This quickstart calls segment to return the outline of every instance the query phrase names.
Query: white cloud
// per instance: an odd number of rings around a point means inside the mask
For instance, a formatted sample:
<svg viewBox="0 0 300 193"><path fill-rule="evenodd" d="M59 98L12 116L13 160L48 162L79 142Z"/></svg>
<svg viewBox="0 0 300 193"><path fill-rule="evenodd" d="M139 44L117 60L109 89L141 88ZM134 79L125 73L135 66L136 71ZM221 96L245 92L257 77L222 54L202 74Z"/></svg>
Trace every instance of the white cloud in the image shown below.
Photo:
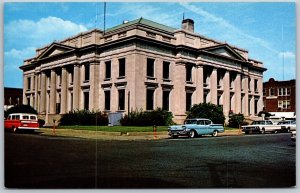
<svg viewBox="0 0 300 193"><path fill-rule="evenodd" d="M11 48L16 47L16 45L23 45L23 47L34 46L38 47L50 43L55 40L60 40L76 34L88 30L85 26L66 20L59 18L50 16L46 18L42 18L38 21L26 20L15 20L11 22L4 27L5 43Z"/></svg>
<svg viewBox="0 0 300 193"><path fill-rule="evenodd" d="M4 58L5 56L4 65L5 70L9 70L8 69L12 70L19 69L19 65L20 67L22 65L24 60L29 58L33 56L34 56L36 48L34 47L28 47L21 50L14 49L14 48L9 51L4 52Z"/></svg>
<svg viewBox="0 0 300 193"><path fill-rule="evenodd" d="M295 59L295 54L293 52L287 51L285 52L281 52L277 55L281 58L284 56L285 59Z"/></svg>

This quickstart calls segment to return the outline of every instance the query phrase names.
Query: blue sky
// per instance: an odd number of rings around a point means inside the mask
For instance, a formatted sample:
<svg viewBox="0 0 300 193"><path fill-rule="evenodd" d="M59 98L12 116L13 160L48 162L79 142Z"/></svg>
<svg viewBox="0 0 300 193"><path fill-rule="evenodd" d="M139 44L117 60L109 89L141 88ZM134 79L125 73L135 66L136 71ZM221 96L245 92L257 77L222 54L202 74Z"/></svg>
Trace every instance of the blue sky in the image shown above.
<svg viewBox="0 0 300 193"><path fill-rule="evenodd" d="M272 77L278 80L287 80L296 78L296 37L295 4L291 2L247 3L243 2L239 3L222 3L194 2L190 3L184 2L170 2L166 3L146 2L141 3L137 2L132 3L128 2L108 2L106 5L106 29L120 24L125 20L133 20L141 17L155 21L176 28L181 28L181 22L184 12L185 18L192 18L195 22L195 31L199 34L240 47L249 51L249 57L263 62L265 67L268 69L264 74L264 82ZM51 43L55 40L60 40L84 31L97 27L103 30L103 2L77 3L44 2L40 3L18 2L4 4L4 86L22 88L22 72L19 68L23 63L24 59L30 58L35 56L35 49Z"/></svg>

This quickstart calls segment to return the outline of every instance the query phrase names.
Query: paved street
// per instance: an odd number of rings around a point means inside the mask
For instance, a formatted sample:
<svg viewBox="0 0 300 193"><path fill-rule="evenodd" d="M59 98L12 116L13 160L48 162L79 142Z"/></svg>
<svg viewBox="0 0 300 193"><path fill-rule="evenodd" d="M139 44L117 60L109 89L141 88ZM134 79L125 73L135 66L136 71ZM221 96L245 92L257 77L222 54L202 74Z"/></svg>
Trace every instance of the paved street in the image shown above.
<svg viewBox="0 0 300 193"><path fill-rule="evenodd" d="M276 134L237 136L207 137L193 139L185 138L173 139L122 141L114 140L101 140L48 136L42 136L35 134L15 134L5 132L5 186L9 188L202 188L219 187L224 188L231 187L236 188L287 187L295 186L296 180L296 167L295 144L290 141L290 134Z"/></svg>

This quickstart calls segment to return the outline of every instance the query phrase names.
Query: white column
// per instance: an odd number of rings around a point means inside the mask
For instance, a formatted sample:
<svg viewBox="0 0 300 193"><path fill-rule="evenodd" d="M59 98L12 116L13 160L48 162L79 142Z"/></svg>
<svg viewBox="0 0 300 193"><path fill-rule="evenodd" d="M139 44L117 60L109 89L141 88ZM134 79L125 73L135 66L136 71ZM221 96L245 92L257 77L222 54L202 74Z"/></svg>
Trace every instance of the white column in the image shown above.
<svg viewBox="0 0 300 193"><path fill-rule="evenodd" d="M46 84L46 76L45 72L42 72L41 75L41 91L40 98L41 96L40 101L40 113L45 114L46 112L46 89L47 91Z"/></svg>
<svg viewBox="0 0 300 193"><path fill-rule="evenodd" d="M203 66L201 65L197 65L196 70L196 90L195 92L196 96L196 100L195 102L196 104L203 103L204 100L203 99L204 94L203 87Z"/></svg>
<svg viewBox="0 0 300 193"><path fill-rule="evenodd" d="M217 70L218 69L214 68L211 74L210 81L210 93L211 101L210 101L211 103L216 105L218 104L217 101L218 100L217 93L218 95L217 90Z"/></svg>
<svg viewBox="0 0 300 193"><path fill-rule="evenodd" d="M223 79L223 111L226 118L229 114L230 108L230 101L231 103L230 98L230 72L228 71L226 71L224 76Z"/></svg>
<svg viewBox="0 0 300 193"><path fill-rule="evenodd" d="M67 88L68 82L67 75L67 71L65 67L62 67L62 70L61 77L62 75L61 82L62 80L61 85L61 104L60 102L61 108L61 112L59 113L64 114L67 112Z"/></svg>
<svg viewBox="0 0 300 193"><path fill-rule="evenodd" d="M249 82L248 77L245 77L244 80L243 84L245 85L243 86L245 94L243 102L243 112L242 112L245 116L249 116L249 101L248 103L249 97L249 93L248 80Z"/></svg>
<svg viewBox="0 0 300 193"><path fill-rule="evenodd" d="M235 86L235 107L234 111L236 114L241 113L241 75L239 73L236 75L235 84L234 82Z"/></svg>
<svg viewBox="0 0 300 193"><path fill-rule="evenodd" d="M79 97L80 81L80 71L79 66L80 65L76 64L74 66L74 70L73 87L73 107L74 111L75 109L79 109Z"/></svg>
<svg viewBox="0 0 300 193"><path fill-rule="evenodd" d="M55 113L56 105L56 73L54 69L52 69L51 72L50 90L50 114L55 114L56 112Z"/></svg>

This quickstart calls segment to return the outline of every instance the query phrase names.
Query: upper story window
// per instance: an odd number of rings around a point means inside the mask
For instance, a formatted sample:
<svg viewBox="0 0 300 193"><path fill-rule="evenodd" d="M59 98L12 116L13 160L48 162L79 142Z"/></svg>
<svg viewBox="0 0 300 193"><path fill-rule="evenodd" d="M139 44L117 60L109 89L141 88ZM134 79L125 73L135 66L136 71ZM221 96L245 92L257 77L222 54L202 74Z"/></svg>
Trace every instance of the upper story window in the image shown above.
<svg viewBox="0 0 300 193"><path fill-rule="evenodd" d="M89 64L85 64L84 67L85 71L84 72L85 77L84 78L85 81L89 81L90 77L90 65Z"/></svg>
<svg viewBox="0 0 300 193"><path fill-rule="evenodd" d="M269 90L270 96L275 96L275 92L274 88L270 88Z"/></svg>
<svg viewBox="0 0 300 193"><path fill-rule="evenodd" d="M191 65L187 65L186 68L186 81L191 82L192 80L192 68L193 68Z"/></svg>
<svg viewBox="0 0 300 193"><path fill-rule="evenodd" d="M106 61L105 64L105 79L110 79L111 77L111 61Z"/></svg>
<svg viewBox="0 0 300 193"><path fill-rule="evenodd" d="M278 96L289 96L290 94L290 88L278 88Z"/></svg>
<svg viewBox="0 0 300 193"><path fill-rule="evenodd" d="M125 69L126 71L125 66L125 61L126 63L125 58L121 58L120 60L119 58L119 78L121 78L125 77Z"/></svg>
<svg viewBox="0 0 300 193"><path fill-rule="evenodd" d="M27 90L30 90L31 88L31 77L27 77Z"/></svg>
<svg viewBox="0 0 300 193"><path fill-rule="evenodd" d="M163 79L168 80L170 79L170 62L163 61Z"/></svg>
<svg viewBox="0 0 300 193"><path fill-rule="evenodd" d="M154 75L154 70L155 60L150 58L147 58L147 77L152 77L153 79Z"/></svg>
<svg viewBox="0 0 300 193"><path fill-rule="evenodd" d="M74 74L74 70L75 69L71 68L68 70L69 76L69 83L72 84L73 84L73 82L74 76L73 78Z"/></svg>
<svg viewBox="0 0 300 193"><path fill-rule="evenodd" d="M254 91L257 92L258 92L258 80L256 78L254 81Z"/></svg>

